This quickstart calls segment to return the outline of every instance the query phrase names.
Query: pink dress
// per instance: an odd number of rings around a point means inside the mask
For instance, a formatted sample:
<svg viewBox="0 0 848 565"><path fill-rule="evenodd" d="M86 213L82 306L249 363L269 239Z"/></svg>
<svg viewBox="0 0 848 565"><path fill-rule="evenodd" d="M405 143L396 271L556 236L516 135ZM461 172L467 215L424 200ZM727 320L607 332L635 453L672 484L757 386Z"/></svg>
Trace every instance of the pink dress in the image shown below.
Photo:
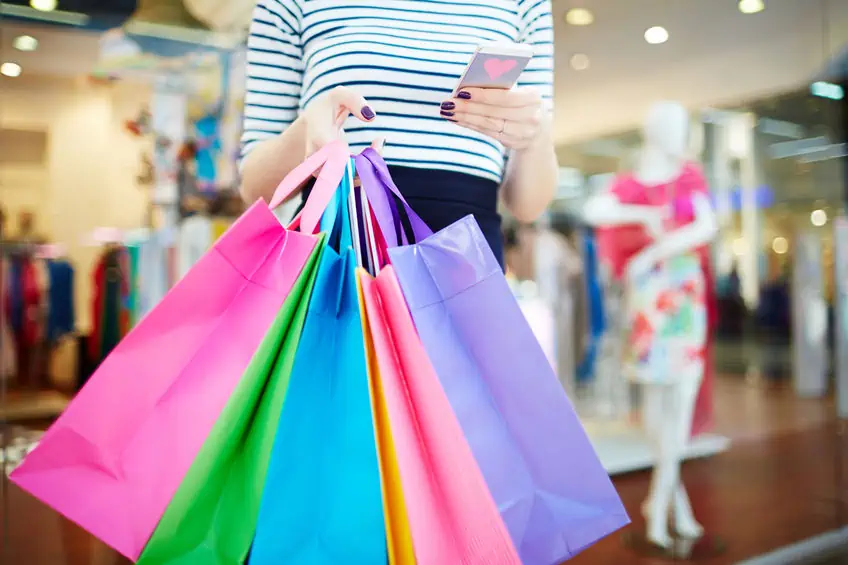
<svg viewBox="0 0 848 565"><path fill-rule="evenodd" d="M704 377L695 412L694 433L699 433L712 423L712 380L708 352L710 330L714 317L714 296L708 250L704 248L675 257L656 266L633 290L628 298L628 313L631 331L625 356L626 369L632 379L644 382L671 382L681 366L690 366L694 358L704 363ZM693 196L708 193L706 180L697 164L691 163L685 166L678 178L667 184L647 186L629 174L618 177L610 189L623 204L660 206L668 209L667 230L678 229L694 220ZM618 278L622 275L628 260L654 241L641 225L598 229L599 254ZM678 353L669 356L670 350Z"/></svg>

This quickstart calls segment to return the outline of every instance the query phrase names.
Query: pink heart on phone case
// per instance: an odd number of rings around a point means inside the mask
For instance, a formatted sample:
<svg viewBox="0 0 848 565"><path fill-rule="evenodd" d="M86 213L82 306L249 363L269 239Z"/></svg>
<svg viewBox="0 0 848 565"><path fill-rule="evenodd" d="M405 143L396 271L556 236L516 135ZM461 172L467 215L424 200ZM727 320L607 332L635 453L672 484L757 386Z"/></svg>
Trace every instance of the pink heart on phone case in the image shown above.
<svg viewBox="0 0 848 565"><path fill-rule="evenodd" d="M484 68L490 79L495 80L511 70L517 65L517 61L513 59L501 59L491 58L484 61Z"/></svg>

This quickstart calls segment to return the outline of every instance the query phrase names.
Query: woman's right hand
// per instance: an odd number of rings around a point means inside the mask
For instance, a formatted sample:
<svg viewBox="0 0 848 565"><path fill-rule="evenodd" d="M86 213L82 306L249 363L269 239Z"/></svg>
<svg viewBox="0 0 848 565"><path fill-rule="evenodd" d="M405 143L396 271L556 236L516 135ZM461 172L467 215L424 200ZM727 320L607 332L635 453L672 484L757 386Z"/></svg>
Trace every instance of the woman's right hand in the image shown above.
<svg viewBox="0 0 848 565"><path fill-rule="evenodd" d="M332 141L343 138L343 126L348 116L352 114L362 122L371 122L377 116L364 97L344 86L338 86L322 95L312 103L304 110L299 119L303 122L306 145L306 155L310 155Z"/></svg>

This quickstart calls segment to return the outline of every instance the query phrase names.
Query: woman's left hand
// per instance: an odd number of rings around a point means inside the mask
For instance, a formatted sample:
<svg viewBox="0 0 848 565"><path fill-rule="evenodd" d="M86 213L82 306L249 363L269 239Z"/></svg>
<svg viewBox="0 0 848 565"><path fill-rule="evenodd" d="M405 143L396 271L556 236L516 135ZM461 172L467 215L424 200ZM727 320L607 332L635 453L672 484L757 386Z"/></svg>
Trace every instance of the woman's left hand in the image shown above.
<svg viewBox="0 0 848 565"><path fill-rule="evenodd" d="M463 127L482 133L500 142L509 149L522 150L534 144L544 132L547 119L547 114L540 92L531 88L520 88L512 90L477 88L464 88L452 99L441 103L441 116Z"/></svg>

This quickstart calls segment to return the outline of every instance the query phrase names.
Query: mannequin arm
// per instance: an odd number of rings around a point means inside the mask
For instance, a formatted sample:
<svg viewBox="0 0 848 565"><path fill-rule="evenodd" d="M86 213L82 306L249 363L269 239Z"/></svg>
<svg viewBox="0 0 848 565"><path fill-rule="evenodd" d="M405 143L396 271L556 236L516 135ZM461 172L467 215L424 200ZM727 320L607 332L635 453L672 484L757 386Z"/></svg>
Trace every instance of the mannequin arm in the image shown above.
<svg viewBox="0 0 848 565"><path fill-rule="evenodd" d="M583 220L593 226L616 226L637 224L655 227L662 223L662 211L654 206L627 205L623 204L611 193L603 193L592 198L583 206Z"/></svg>
<svg viewBox="0 0 848 565"><path fill-rule="evenodd" d="M628 272L635 275L640 273L654 265L667 259L709 243L718 232L718 224L715 214L709 201L705 195L699 193L693 197L693 205L696 219L688 225L666 233L635 256L630 262L627 267Z"/></svg>

